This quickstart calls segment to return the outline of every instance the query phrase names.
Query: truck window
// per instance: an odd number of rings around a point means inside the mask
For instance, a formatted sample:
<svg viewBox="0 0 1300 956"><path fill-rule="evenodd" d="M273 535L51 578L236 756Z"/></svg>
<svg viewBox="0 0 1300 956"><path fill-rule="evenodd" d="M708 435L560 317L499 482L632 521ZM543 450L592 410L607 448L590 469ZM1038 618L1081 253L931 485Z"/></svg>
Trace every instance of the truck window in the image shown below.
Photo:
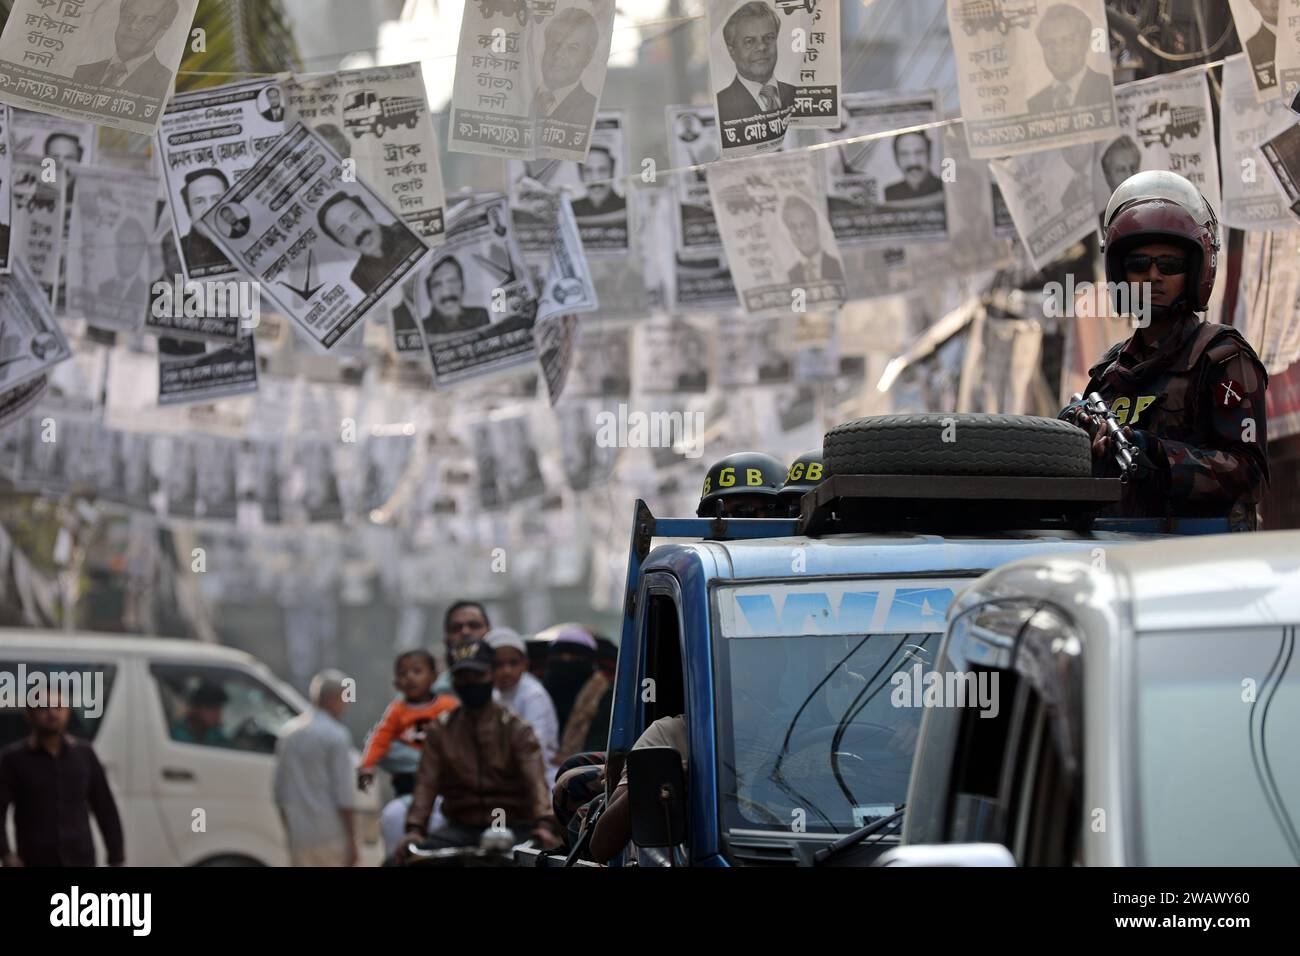
<svg viewBox="0 0 1300 956"><path fill-rule="evenodd" d="M20 695L34 687L33 675L43 674L47 687L53 679L72 694L74 703L67 731L78 738L93 742L107 710L117 669L115 664L65 661L52 662L48 661L22 662L23 687L19 686L20 669L18 661L0 661L0 674L10 675L0 679L13 682L16 694ZM26 736L31 732L24 712L24 696L15 707L0 707L0 749Z"/></svg>
<svg viewBox="0 0 1300 956"><path fill-rule="evenodd" d="M651 592L648 596L646 616L646 665L643 677L653 681L653 699L646 700L645 686L642 682L642 697L645 707L643 728L661 717L669 717L685 713L685 700L679 615L677 605L671 595Z"/></svg>
<svg viewBox="0 0 1300 956"><path fill-rule="evenodd" d="M157 683L163 709L166 734L179 743L273 754L278 733L284 725L297 714L296 709L253 675L237 669L211 666L153 663L150 670Z"/></svg>

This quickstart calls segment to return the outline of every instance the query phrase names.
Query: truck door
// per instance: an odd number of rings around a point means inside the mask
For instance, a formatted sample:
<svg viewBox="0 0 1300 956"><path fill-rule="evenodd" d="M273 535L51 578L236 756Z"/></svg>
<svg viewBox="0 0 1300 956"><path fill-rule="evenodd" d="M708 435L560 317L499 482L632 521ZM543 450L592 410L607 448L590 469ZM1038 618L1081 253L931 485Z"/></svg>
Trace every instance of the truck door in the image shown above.
<svg viewBox="0 0 1300 956"><path fill-rule="evenodd" d="M615 701L615 725L611 734L611 748L629 750L649 725L657 719L686 713L686 689L682 638L681 589L676 579L668 573L650 573L644 578L638 601L639 615L635 647L624 648L624 653L635 655L635 679L630 681L623 677L624 667L632 667L632 661L620 660L620 681L616 696L627 695L627 701ZM668 861L662 851L632 848L641 866L663 866ZM632 858L626 852L618 861L623 863ZM689 814L686 828L690 832ZM688 806L690 801L688 779Z"/></svg>

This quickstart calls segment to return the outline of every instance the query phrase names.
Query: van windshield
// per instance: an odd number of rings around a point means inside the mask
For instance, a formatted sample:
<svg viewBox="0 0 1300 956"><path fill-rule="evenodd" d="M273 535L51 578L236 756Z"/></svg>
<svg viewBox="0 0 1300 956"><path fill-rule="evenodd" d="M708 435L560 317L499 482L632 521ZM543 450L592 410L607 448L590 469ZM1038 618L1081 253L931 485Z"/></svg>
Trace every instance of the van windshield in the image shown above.
<svg viewBox="0 0 1300 956"><path fill-rule="evenodd" d="M893 812L904 800L922 712L921 695L911 695L915 679L930 670L940 644L947 606L966 581L912 578L900 580L855 580L833 579L726 586L715 592L718 743L723 825L730 829L765 829L798 832L846 833Z"/></svg>

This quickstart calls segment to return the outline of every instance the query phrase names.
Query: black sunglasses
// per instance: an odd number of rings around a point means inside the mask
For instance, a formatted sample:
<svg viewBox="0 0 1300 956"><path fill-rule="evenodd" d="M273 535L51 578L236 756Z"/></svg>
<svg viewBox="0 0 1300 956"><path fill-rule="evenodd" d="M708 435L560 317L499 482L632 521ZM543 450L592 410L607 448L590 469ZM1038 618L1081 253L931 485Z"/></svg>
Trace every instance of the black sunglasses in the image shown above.
<svg viewBox="0 0 1300 956"><path fill-rule="evenodd" d="M1125 256L1123 263L1126 272L1132 274L1144 274L1148 272L1153 261L1160 274L1166 276L1179 275L1187 273L1187 257L1168 255L1154 256L1136 253Z"/></svg>

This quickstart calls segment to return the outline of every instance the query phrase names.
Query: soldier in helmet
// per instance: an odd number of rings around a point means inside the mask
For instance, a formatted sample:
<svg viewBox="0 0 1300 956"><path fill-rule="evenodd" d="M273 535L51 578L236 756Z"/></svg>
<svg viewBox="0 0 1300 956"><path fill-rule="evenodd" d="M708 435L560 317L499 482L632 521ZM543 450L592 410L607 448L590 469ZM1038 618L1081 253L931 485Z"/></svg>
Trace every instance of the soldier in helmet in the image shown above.
<svg viewBox="0 0 1300 956"><path fill-rule="evenodd" d="M697 512L698 517L735 517L758 518L782 517L786 516L786 508L779 494L786 471L785 466L772 456L755 452L742 452L722 458L711 466L706 476Z"/></svg>
<svg viewBox="0 0 1300 956"><path fill-rule="evenodd" d="M1198 313L1206 310L1215 278L1219 241L1215 214L1193 183L1170 171L1144 171L1128 178L1115 190L1104 215L1103 244L1107 279L1113 290L1121 283L1145 283L1150 293L1148 313L1130 338L1112 347L1092 369L1084 395L1098 391L1141 454L1137 477L1126 484L1118 513L1133 517L1228 517L1233 531L1257 528L1257 508L1268 473L1265 398L1267 375L1254 351L1237 329L1205 321ZM1107 477L1117 474L1101 422L1074 403L1059 416L1088 430L1093 438L1094 473Z"/></svg>
<svg viewBox="0 0 1300 956"><path fill-rule="evenodd" d="M801 499L806 492L818 486L827 476L824 471L822 449L818 448L804 453L793 462L786 476L785 481L779 492L780 497L786 503L787 513L790 517L799 517L801 509Z"/></svg>

